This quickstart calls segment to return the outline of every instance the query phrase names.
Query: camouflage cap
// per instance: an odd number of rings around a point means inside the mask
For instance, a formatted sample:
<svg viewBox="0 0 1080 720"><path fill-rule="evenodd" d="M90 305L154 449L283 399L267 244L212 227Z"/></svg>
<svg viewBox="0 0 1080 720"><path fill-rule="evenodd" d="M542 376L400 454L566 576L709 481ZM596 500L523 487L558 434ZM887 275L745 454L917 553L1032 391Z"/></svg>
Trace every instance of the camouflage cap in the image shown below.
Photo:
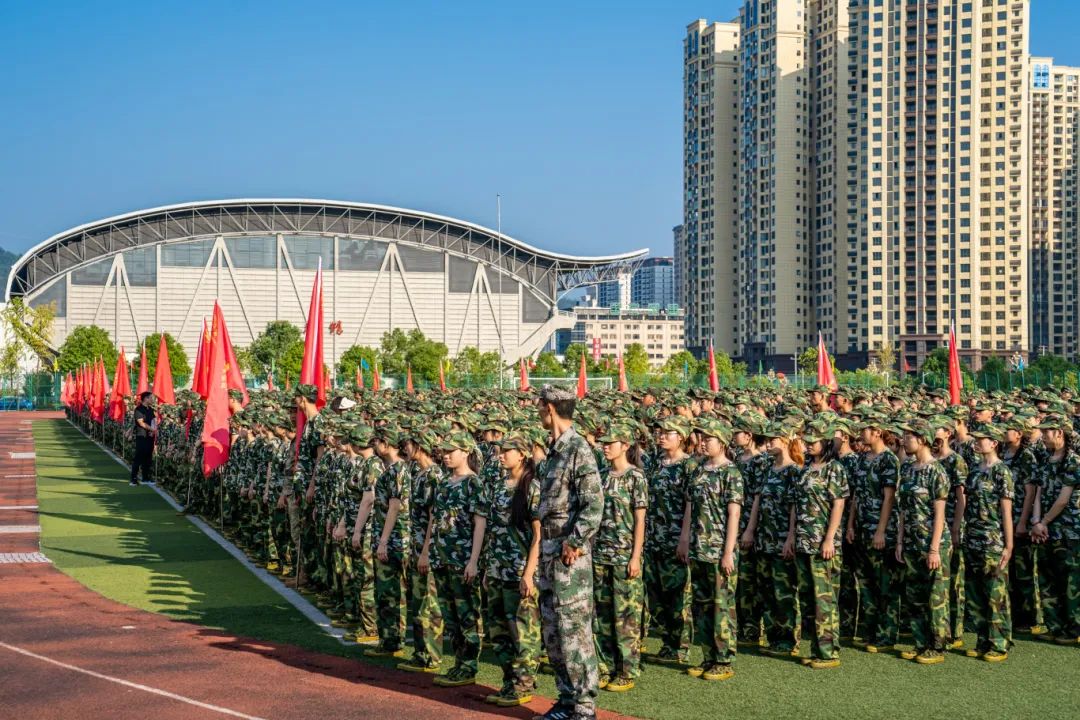
<svg viewBox="0 0 1080 720"><path fill-rule="evenodd" d="M825 422L821 421L816 421L808 424L804 427L802 435L803 441L809 444L832 439L834 432L832 426Z"/></svg>
<svg viewBox="0 0 1080 720"><path fill-rule="evenodd" d="M438 448L445 451L450 451L455 449L459 449L469 453L477 447L476 442L470 434L462 431L458 431L450 434L442 439L442 441L438 444Z"/></svg>
<svg viewBox="0 0 1080 720"><path fill-rule="evenodd" d="M363 425L353 425L349 430L346 438L350 444L356 447L363 448L370 447L374 432L369 426Z"/></svg>
<svg viewBox="0 0 1080 720"><path fill-rule="evenodd" d="M932 444L936 433L936 429L932 424L925 420L920 418L916 418L898 426L902 430L915 436L921 439L928 444Z"/></svg>
<svg viewBox="0 0 1080 720"><path fill-rule="evenodd" d="M516 450L526 455L531 454L533 444L533 440L527 433L519 431L512 431L494 444L502 451Z"/></svg>
<svg viewBox="0 0 1080 720"><path fill-rule="evenodd" d="M598 442L604 444L616 442L623 442L629 444L633 444L636 440L636 432L634 427L627 423L612 423L603 436L598 438Z"/></svg>
<svg viewBox="0 0 1080 720"><path fill-rule="evenodd" d="M688 437L692 429L689 421L685 417L672 415L662 420L658 425L659 429L665 432L675 432L684 438Z"/></svg>
<svg viewBox="0 0 1080 720"><path fill-rule="evenodd" d="M1041 430L1058 429L1068 432L1072 432L1073 426L1071 421L1066 415L1055 413L1049 413L1036 427Z"/></svg>
<svg viewBox="0 0 1080 720"><path fill-rule="evenodd" d="M389 423L380 426L375 430L374 437L379 440L395 447L399 446L405 438L405 433L394 423Z"/></svg>
<svg viewBox="0 0 1080 720"><path fill-rule="evenodd" d="M415 429L409 433L408 438L427 454L433 453L440 443L440 436L430 428Z"/></svg>
<svg viewBox="0 0 1080 720"><path fill-rule="evenodd" d="M721 441L724 445L731 443L732 433L731 428L721 420L712 418L699 418L694 428L702 435L715 438Z"/></svg>
<svg viewBox="0 0 1080 720"><path fill-rule="evenodd" d="M991 423L987 423L981 427L970 431L970 435L976 439L987 438L1000 443L1004 438L1004 432L1002 428L997 425Z"/></svg>
<svg viewBox="0 0 1080 720"><path fill-rule="evenodd" d="M302 397L311 402L315 402L318 395L318 391L316 386L311 384L297 384L293 391L293 397Z"/></svg>

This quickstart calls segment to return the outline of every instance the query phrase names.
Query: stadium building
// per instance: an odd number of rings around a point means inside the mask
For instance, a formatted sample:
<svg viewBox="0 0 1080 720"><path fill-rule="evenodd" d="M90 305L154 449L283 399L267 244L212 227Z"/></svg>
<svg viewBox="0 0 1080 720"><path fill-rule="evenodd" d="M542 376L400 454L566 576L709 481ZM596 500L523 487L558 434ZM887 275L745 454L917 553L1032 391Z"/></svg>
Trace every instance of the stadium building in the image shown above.
<svg viewBox="0 0 1080 720"><path fill-rule="evenodd" d="M131 349L152 332L167 331L179 340L193 359L204 319L211 314L215 298L220 300L234 345L244 347L273 320L286 320L303 328L315 272L320 262L324 271L324 317L329 327L326 349L328 364L354 344L377 346L387 330L419 328L427 337L446 343L452 356L468 345L499 352L508 364L539 352L556 330L575 326L574 315L558 311L557 300L570 289L605 281L638 266L648 253L646 249L605 257L577 257L545 251L473 223L418 211L369 204L303 199L243 199L179 204L130 213L82 225L49 238L23 255L9 271L5 300L21 296L32 306L55 302L54 347L59 347L74 328L94 323L108 330L116 343Z"/></svg>

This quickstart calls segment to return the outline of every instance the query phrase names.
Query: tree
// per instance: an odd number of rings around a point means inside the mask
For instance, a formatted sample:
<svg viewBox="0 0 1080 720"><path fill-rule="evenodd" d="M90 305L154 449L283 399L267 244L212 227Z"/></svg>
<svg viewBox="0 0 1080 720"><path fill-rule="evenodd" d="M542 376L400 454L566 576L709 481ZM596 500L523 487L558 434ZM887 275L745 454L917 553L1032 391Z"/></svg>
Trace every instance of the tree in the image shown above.
<svg viewBox="0 0 1080 720"><path fill-rule="evenodd" d="M732 381L745 376L747 371L747 367L745 363L735 363L727 353L723 351L714 351L714 356L717 368L717 374L719 379ZM706 374L708 371L708 360L702 361Z"/></svg>
<svg viewBox="0 0 1080 720"><path fill-rule="evenodd" d="M937 347L929 353L923 363L920 370L922 374L938 376L945 385L948 381L949 363L949 351L947 347ZM963 357L959 357L961 372L965 388L973 388L975 384L975 379L971 371L968 367Z"/></svg>
<svg viewBox="0 0 1080 720"><path fill-rule="evenodd" d="M639 343L632 343L626 347L623 356L623 361L625 369L627 375L637 377L647 375L650 369L649 357L643 345Z"/></svg>
<svg viewBox="0 0 1080 720"><path fill-rule="evenodd" d="M681 378L685 375L690 379L707 372L707 361L699 361L689 350L682 350L669 357L661 368L661 374L670 378Z"/></svg>
<svg viewBox="0 0 1080 720"><path fill-rule="evenodd" d="M183 346L168 332L164 333L170 365L174 378L190 376L192 370ZM154 378L160 344L161 333L153 333L145 338L144 342L146 351L148 375L149 378ZM133 357L137 360L137 355L131 352L129 358Z"/></svg>
<svg viewBox="0 0 1080 720"><path fill-rule="evenodd" d="M414 378L421 378L434 383L438 377L439 366L449 354L447 346L443 343L430 340L418 329L411 330L407 333L401 329L395 329L384 334L380 346L380 365L387 375L405 376L407 368L411 367Z"/></svg>
<svg viewBox="0 0 1080 720"><path fill-rule="evenodd" d="M9 332L9 344L14 346L13 353L20 358L25 354L32 353L38 360L40 368L55 371L56 356L50 345L56 310L55 302L32 307L24 303L23 298L15 297L3 311L2 318Z"/></svg>
<svg viewBox="0 0 1080 720"><path fill-rule="evenodd" d="M876 355L878 364L883 372L890 373L896 370L896 354L894 346L889 343L878 343L876 350Z"/></svg>
<svg viewBox="0 0 1080 720"><path fill-rule="evenodd" d="M1076 370L1077 367L1061 356L1047 354L1040 356L1026 369L1041 374L1049 374L1055 376L1059 376Z"/></svg>
<svg viewBox="0 0 1080 720"><path fill-rule="evenodd" d="M482 353L475 346L467 346L455 357L451 361L451 376L455 382L463 378L489 378L496 375L502 370L503 364L499 353L492 351Z"/></svg>
<svg viewBox="0 0 1080 720"><path fill-rule="evenodd" d="M294 386L299 380L304 352L304 345L303 341L298 339L286 348L279 361L275 362L276 376L281 379L283 388L285 376L290 378ZM268 365L265 372L269 372L270 368Z"/></svg>
<svg viewBox="0 0 1080 720"><path fill-rule="evenodd" d="M99 358L103 359L107 370L111 372L115 366L118 353L107 331L97 325L77 326L69 335L61 347L58 360L58 370L63 373L73 372L85 364L92 363Z"/></svg>
<svg viewBox="0 0 1080 720"><path fill-rule="evenodd" d="M368 346L352 345L342 355L337 365L338 376L347 382L355 380L357 368L362 367L362 361L366 362L369 369L373 367L378 358L378 351L374 348Z"/></svg>
<svg viewBox="0 0 1080 720"><path fill-rule="evenodd" d="M579 371L580 365L580 358L583 354L586 359L586 373L595 373L600 371L600 365L593 361L591 349L580 343L573 343L568 346L564 355L564 360L563 365L566 374L576 376Z"/></svg>
<svg viewBox="0 0 1080 720"><path fill-rule="evenodd" d="M560 378L565 376L565 368L558 361L554 353L547 351L543 351L537 356L530 374L540 377L553 377Z"/></svg>
<svg viewBox="0 0 1080 720"><path fill-rule="evenodd" d="M798 356L798 363L799 369L802 374L816 377L818 358L818 351L816 346L810 346ZM829 356L834 376L836 372L835 356Z"/></svg>
<svg viewBox="0 0 1080 720"><path fill-rule="evenodd" d="M272 366L282 368L286 357L294 355L296 344L300 345L300 356L302 360L303 342L300 329L291 323L279 320L268 323L265 330L256 337L247 349L250 356L251 370L257 375L264 376L268 374ZM290 372L290 376L295 380L298 375L300 363L298 361L294 372Z"/></svg>

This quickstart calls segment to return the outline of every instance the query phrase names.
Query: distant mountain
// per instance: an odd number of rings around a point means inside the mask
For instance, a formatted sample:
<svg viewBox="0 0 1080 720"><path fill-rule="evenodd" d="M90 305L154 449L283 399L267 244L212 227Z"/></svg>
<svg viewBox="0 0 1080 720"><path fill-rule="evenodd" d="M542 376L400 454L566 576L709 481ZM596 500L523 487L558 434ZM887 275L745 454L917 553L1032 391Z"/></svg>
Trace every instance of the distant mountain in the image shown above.
<svg viewBox="0 0 1080 720"><path fill-rule="evenodd" d="M0 248L0 283L6 283L8 274L12 265L13 265L19 256L13 253Z"/></svg>

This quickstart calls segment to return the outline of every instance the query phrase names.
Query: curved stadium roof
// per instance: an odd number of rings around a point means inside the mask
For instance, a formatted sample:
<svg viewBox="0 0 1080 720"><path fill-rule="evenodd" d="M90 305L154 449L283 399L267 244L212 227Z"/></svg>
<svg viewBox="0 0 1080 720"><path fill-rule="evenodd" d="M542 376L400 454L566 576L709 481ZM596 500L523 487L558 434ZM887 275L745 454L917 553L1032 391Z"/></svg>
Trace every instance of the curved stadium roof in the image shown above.
<svg viewBox="0 0 1080 720"><path fill-rule="evenodd" d="M270 233L353 236L414 243L422 246L466 254L473 258L506 267L511 273L530 279L533 286L546 284L543 280L554 277L561 290L602 279L602 267L638 262L648 254L648 249L601 257L581 257L546 251L474 223L425 212L382 205L313 199L235 199L182 203L126 213L82 225L57 234L28 250L11 268L6 284L5 300L29 294L56 277L99 260L134 248L222 235L266 234Z"/></svg>

